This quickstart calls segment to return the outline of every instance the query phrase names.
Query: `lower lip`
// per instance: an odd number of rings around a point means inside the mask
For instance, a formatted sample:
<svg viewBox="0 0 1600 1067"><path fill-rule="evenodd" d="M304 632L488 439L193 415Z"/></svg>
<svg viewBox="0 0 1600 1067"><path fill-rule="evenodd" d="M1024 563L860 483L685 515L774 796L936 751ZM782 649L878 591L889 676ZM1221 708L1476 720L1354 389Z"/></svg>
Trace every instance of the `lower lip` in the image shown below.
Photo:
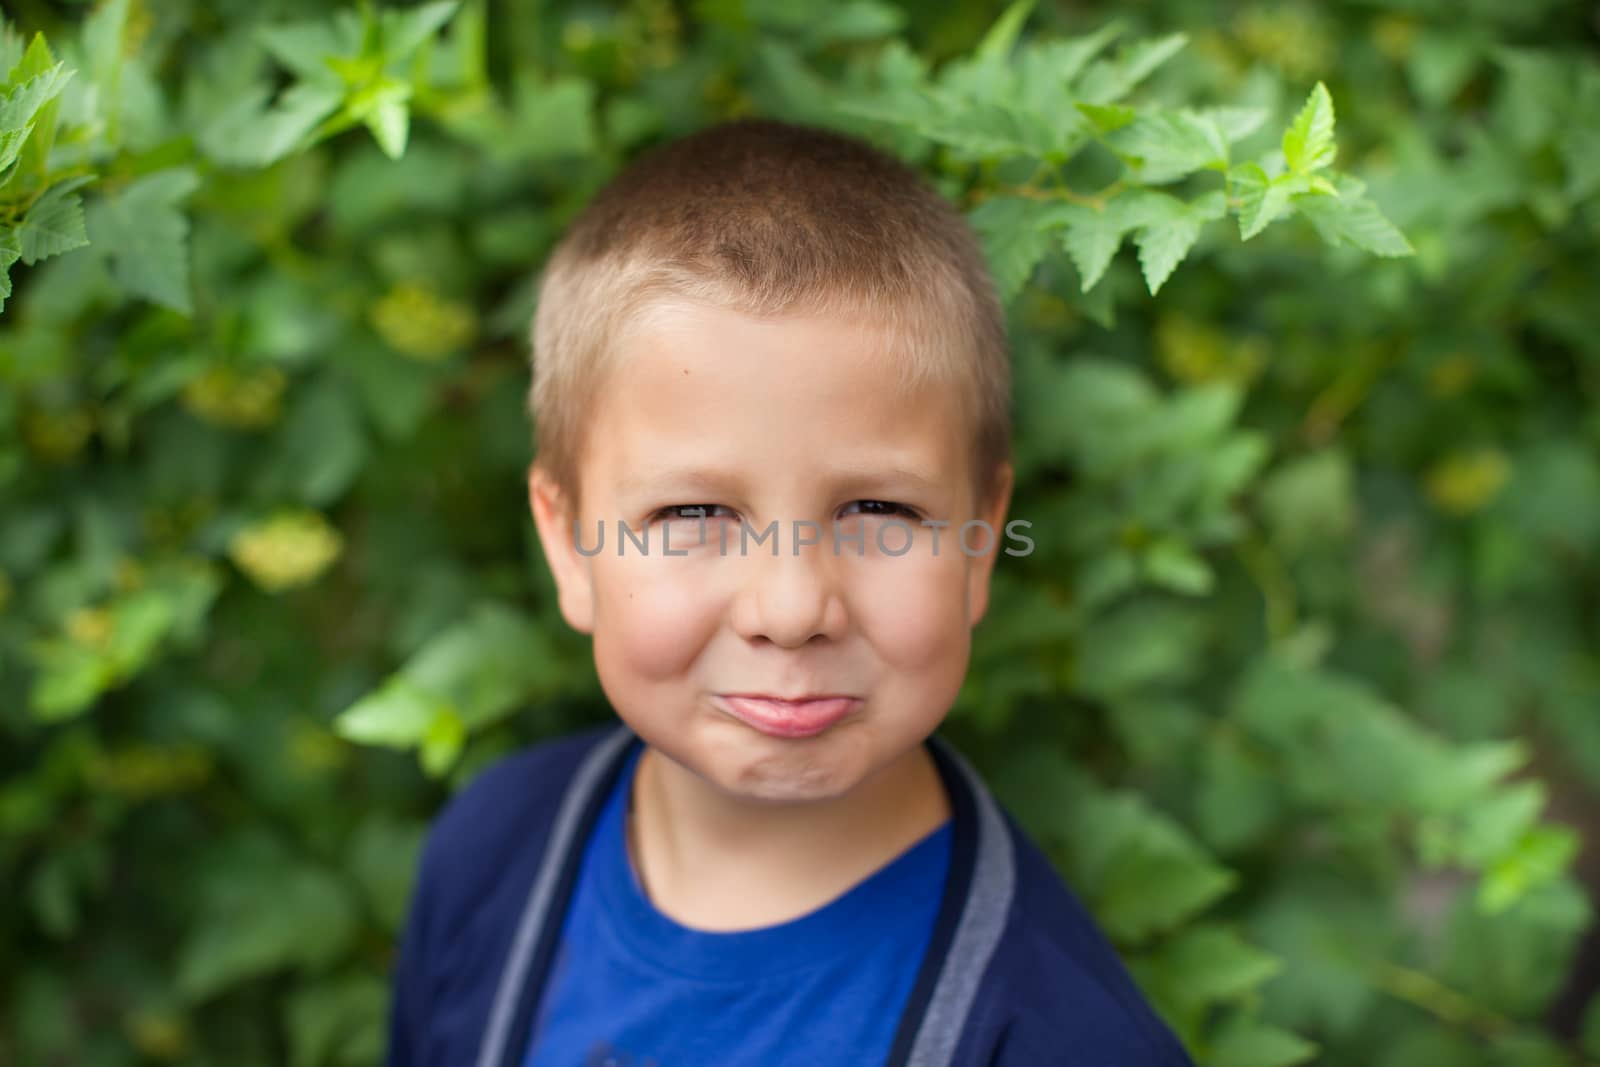
<svg viewBox="0 0 1600 1067"><path fill-rule="evenodd" d="M733 696L718 697L723 707L732 715L763 734L783 738L804 738L822 733L850 714L862 702L856 698L837 698L792 702Z"/></svg>

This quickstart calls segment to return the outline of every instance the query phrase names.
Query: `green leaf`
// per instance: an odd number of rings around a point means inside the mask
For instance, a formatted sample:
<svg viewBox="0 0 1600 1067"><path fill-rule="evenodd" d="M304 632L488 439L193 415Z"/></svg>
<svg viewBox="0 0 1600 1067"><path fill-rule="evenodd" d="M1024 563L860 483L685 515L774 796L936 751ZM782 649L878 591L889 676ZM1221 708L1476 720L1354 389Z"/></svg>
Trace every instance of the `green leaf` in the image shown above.
<svg viewBox="0 0 1600 1067"><path fill-rule="evenodd" d="M1050 248L1054 239L1052 231L1062 213L1061 206L1018 197L997 196L986 199L968 215L968 219L983 240L986 257L1002 301L1008 302L1025 286L1039 262Z"/></svg>
<svg viewBox="0 0 1600 1067"><path fill-rule="evenodd" d="M1568 826L1539 825L1529 829L1510 853L1495 862L1484 873L1477 898L1480 907L1488 914L1503 912L1532 889L1552 881L1567 870L1577 853L1579 841L1576 832Z"/></svg>
<svg viewBox="0 0 1600 1067"><path fill-rule="evenodd" d="M1164 111L1142 114L1131 124L1108 137L1106 144L1131 167L1136 180L1151 185L1171 182L1202 169L1226 170L1229 160L1228 141L1212 119L1192 111Z"/></svg>
<svg viewBox="0 0 1600 1067"><path fill-rule="evenodd" d="M287 1031L290 1039L290 1067L322 1067L329 1064L375 1062L379 1054L373 1046L381 1045L390 993L382 979L364 974L311 983L296 989L288 1000L286 1014Z"/></svg>
<svg viewBox="0 0 1600 1067"><path fill-rule="evenodd" d="M1282 150L1288 169L1297 174L1306 174L1330 165L1335 158L1336 148L1334 137L1334 112L1331 98L1324 84L1319 81L1313 89L1301 111L1285 132L1282 139Z"/></svg>
<svg viewBox="0 0 1600 1067"><path fill-rule="evenodd" d="M424 771L431 777L440 777L450 770L459 756L466 739L466 729L460 717L449 706L438 710L430 722L422 737L419 756Z"/></svg>
<svg viewBox="0 0 1600 1067"><path fill-rule="evenodd" d="M1270 178L1259 164L1251 163L1232 169L1229 174L1230 184L1240 200L1238 211L1241 239L1249 240L1282 214L1289 206L1293 186L1282 176Z"/></svg>
<svg viewBox="0 0 1600 1067"><path fill-rule="evenodd" d="M1139 228L1134 237L1143 274L1151 296L1156 295L1176 267L1193 247L1205 222L1222 216L1225 210L1225 199L1220 192L1205 195L1189 205L1164 194L1144 193L1139 215L1147 220Z"/></svg>
<svg viewBox="0 0 1600 1067"><path fill-rule="evenodd" d="M27 137L20 159L20 172L42 177L47 172L49 158L55 142L60 99L57 94L41 106L33 118L31 135ZM8 86L14 86L25 80L45 73L56 66L56 60L42 34L36 34L27 51L9 76ZM72 72L67 70L60 81L63 89Z"/></svg>
<svg viewBox="0 0 1600 1067"><path fill-rule="evenodd" d="M201 179L191 168L180 167L149 174L101 200L90 213L88 229L92 240L111 257L113 278L128 291L187 315L192 313L188 247L189 221L177 205L197 188Z"/></svg>
<svg viewBox="0 0 1600 1067"><path fill-rule="evenodd" d="M1115 940L1133 944L1151 935L1176 926L1213 903L1237 884L1238 875L1213 861L1182 828L1166 816L1151 809L1141 797L1127 793L1087 794L1071 803L1062 833L1073 860L1070 865L1073 882L1086 893L1096 916Z"/></svg>
<svg viewBox="0 0 1600 1067"><path fill-rule="evenodd" d="M320 381L296 390L293 405L276 435L255 487L259 497L293 502L320 509L333 505L358 475L369 455L357 405L347 391L330 381ZM276 309L268 304L267 314Z"/></svg>
<svg viewBox="0 0 1600 1067"><path fill-rule="evenodd" d="M491 603L480 606L463 620L432 638L383 686L346 709L336 718L335 731L349 739L388 747L421 747L425 764L434 767L452 762L465 733L488 725L534 694L550 690L561 676L561 667L543 632L518 613Z"/></svg>
<svg viewBox="0 0 1600 1067"><path fill-rule="evenodd" d="M1267 108L1255 107L1216 107L1200 109L1197 114L1207 119L1221 131L1226 141L1231 144L1244 139L1257 130L1265 121L1269 114Z"/></svg>
<svg viewBox="0 0 1600 1067"><path fill-rule="evenodd" d="M60 93L74 72L67 69L65 63L59 62L15 85L8 85L0 95L0 131L18 130L30 127L43 105ZM29 70L26 58L19 70Z"/></svg>
<svg viewBox="0 0 1600 1067"><path fill-rule="evenodd" d="M1244 998L1269 979L1283 971L1284 961L1243 939L1234 929L1214 923L1202 923L1178 933L1148 958L1147 969L1160 976L1162 984L1187 1006L1197 1007Z"/></svg>
<svg viewBox="0 0 1600 1067"><path fill-rule="evenodd" d="M1290 553L1297 554L1312 546L1338 543L1352 531L1355 520L1355 496L1353 471L1348 457L1338 449L1327 449L1290 460L1267 478L1260 490L1261 509L1276 542Z"/></svg>
<svg viewBox="0 0 1600 1067"><path fill-rule="evenodd" d="M307 970L325 965L343 954L358 930L359 914L353 895L336 875L290 857L283 848L258 846L236 857L233 871L219 871L204 883L204 901L177 956L176 989L188 1001L203 1001L243 981L292 967Z"/></svg>
<svg viewBox="0 0 1600 1067"><path fill-rule="evenodd" d="M1061 243L1080 273L1082 292L1088 292L1101 279L1127 233L1147 220L1143 212L1148 201L1140 195L1125 194L1114 198L1100 211L1086 205L1064 204L1054 217L1061 232Z"/></svg>
<svg viewBox="0 0 1600 1067"><path fill-rule="evenodd" d="M17 232L23 262L31 265L42 259L88 245L81 200L74 190L92 179L85 176L51 186L30 208Z"/></svg>
<svg viewBox="0 0 1600 1067"><path fill-rule="evenodd" d="M347 105L351 115L364 123L373 134L381 149L392 159L399 158L404 153L409 127L409 110L407 104L410 94L410 86L404 82L390 81L358 96Z"/></svg>
<svg viewBox="0 0 1600 1067"><path fill-rule="evenodd" d="M1002 63L1010 53L1024 24L1035 5L1036 0L1014 0L986 32L974 51L973 58L980 63Z"/></svg>
<svg viewBox="0 0 1600 1067"><path fill-rule="evenodd" d="M1121 99L1188 43L1188 34L1174 33L1164 37L1139 41L1123 47L1114 59L1099 59L1085 71L1078 85L1078 98L1093 104L1111 104Z"/></svg>
<svg viewBox="0 0 1600 1067"><path fill-rule="evenodd" d="M269 165L308 145L314 130L340 107L344 100L343 88L310 82L299 82L286 89L271 106L267 106L266 88L242 95L229 106L218 112L199 132L198 139L205 153L220 164L242 167L261 167Z"/></svg>
<svg viewBox="0 0 1600 1067"><path fill-rule="evenodd" d="M518 79L515 92L516 108L515 131L511 143L517 147L519 158L548 160L587 156L598 151L599 141L595 123L596 85L586 78L564 76L544 80L528 75Z"/></svg>
<svg viewBox="0 0 1600 1067"><path fill-rule="evenodd" d="M447 23L460 7L460 0L437 0L407 9L383 9L379 14L384 58L391 65L405 61L427 40Z"/></svg>
<svg viewBox="0 0 1600 1067"><path fill-rule="evenodd" d="M21 255L20 241L15 230L0 230L0 310L4 310L5 302L12 294L12 285L9 275L9 269Z"/></svg>
<svg viewBox="0 0 1600 1067"><path fill-rule="evenodd" d="M386 932L396 933L402 926L417 872L417 862L426 836L426 824L419 822L402 822L381 811L372 811L363 816L348 847L349 870L360 887L367 906Z"/></svg>
<svg viewBox="0 0 1600 1067"><path fill-rule="evenodd" d="M1204 596L1211 592L1215 583L1214 573L1208 563L1188 545L1170 539L1156 542L1145 554L1143 561L1147 577L1154 584L1183 595Z"/></svg>
<svg viewBox="0 0 1600 1067"><path fill-rule="evenodd" d="M1317 1053L1318 1046L1290 1032L1263 1022L1239 1017L1221 1032L1212 1047L1210 1056L1207 1060L1208 1067L1288 1067L1308 1061Z"/></svg>
<svg viewBox="0 0 1600 1067"><path fill-rule="evenodd" d="M400 674L390 679L380 688L364 697L340 713L335 728L340 736L360 743L399 748L417 747L421 744L439 711L448 709L448 702Z"/></svg>
<svg viewBox="0 0 1600 1067"><path fill-rule="evenodd" d="M950 146L964 159L987 161L1019 156L1037 159L1065 159L1086 142L1093 126L1074 108L1046 115L1007 99L965 99L943 91L928 90L920 102L899 101L850 105L846 111L906 125L930 139Z"/></svg>
<svg viewBox="0 0 1600 1067"><path fill-rule="evenodd" d="M1309 193L1293 197L1294 208L1312 223L1324 241L1332 245L1349 244L1379 256L1392 257L1413 255L1414 251L1408 240L1382 213L1376 204L1366 197L1362 183L1348 176L1340 175L1334 180L1338 196Z"/></svg>
<svg viewBox="0 0 1600 1067"><path fill-rule="evenodd" d="M257 39L278 62L305 80L337 88L341 82L328 62L329 58L353 56L360 52L363 32L360 20L353 11L341 11L329 19L307 20L259 27L256 32Z"/></svg>
<svg viewBox="0 0 1600 1067"><path fill-rule="evenodd" d="M1139 114L1134 108L1117 105L1099 105L1080 102L1076 105L1079 111L1087 117L1100 133L1109 133L1127 126L1135 121Z"/></svg>
<svg viewBox="0 0 1600 1067"><path fill-rule="evenodd" d="M1022 61L1024 65L1035 60L1040 67L1048 69L1059 84L1070 85L1089 62L1123 31L1122 23L1112 20L1091 33L1072 37L1057 38L1030 42Z"/></svg>

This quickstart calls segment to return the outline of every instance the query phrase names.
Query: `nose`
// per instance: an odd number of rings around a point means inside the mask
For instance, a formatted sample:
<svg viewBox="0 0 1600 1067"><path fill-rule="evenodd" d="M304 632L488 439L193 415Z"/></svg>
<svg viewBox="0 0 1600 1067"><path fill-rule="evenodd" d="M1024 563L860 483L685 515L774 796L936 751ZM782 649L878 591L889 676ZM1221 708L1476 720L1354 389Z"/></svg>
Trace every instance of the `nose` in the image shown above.
<svg viewBox="0 0 1600 1067"><path fill-rule="evenodd" d="M782 647L799 647L817 637L840 638L849 620L839 580L841 559L832 553L828 534L825 528L818 544L803 544L796 550L790 528L780 524L788 540L779 540L776 557L767 549L754 549L745 557L737 560L741 585L732 610L732 628L748 641L764 639ZM815 531L802 531L814 537Z"/></svg>

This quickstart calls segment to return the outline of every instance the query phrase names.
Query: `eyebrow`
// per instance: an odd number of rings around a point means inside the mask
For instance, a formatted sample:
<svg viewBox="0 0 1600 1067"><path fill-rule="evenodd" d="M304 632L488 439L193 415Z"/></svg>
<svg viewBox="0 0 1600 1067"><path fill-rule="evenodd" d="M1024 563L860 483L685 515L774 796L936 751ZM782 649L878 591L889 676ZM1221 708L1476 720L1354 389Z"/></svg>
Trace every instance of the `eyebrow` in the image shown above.
<svg viewBox="0 0 1600 1067"><path fill-rule="evenodd" d="M661 467L631 471L618 485L619 494L629 496L680 488L723 491L738 484L739 477L735 472L714 468L688 467ZM945 487L943 481L934 474L906 466L892 464L880 467L839 468L831 472L830 481L836 487L863 487L895 485L921 491L936 491Z"/></svg>

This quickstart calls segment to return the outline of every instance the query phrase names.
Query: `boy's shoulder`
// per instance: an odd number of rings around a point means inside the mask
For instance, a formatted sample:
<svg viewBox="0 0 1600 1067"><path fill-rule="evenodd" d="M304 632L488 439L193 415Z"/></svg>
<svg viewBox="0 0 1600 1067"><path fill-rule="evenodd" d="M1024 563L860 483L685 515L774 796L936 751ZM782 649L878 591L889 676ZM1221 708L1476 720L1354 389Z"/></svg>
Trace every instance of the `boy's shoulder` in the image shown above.
<svg viewBox="0 0 1600 1067"><path fill-rule="evenodd" d="M486 883L501 876L512 858L527 859L532 845L537 852L583 758L616 727L607 724L552 738L501 757L477 773L438 813L428 834L421 865L424 878L448 882L448 896L470 900L480 898Z"/></svg>

